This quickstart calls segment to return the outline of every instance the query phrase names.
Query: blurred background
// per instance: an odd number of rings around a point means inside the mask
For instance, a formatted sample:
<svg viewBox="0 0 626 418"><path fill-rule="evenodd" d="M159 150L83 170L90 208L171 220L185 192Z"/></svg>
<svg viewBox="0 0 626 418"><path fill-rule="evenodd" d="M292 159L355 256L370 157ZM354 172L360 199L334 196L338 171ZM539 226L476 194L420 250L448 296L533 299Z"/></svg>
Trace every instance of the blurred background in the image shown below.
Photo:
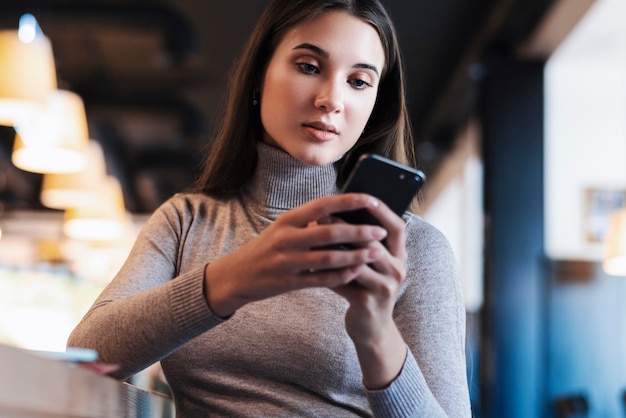
<svg viewBox="0 0 626 418"><path fill-rule="evenodd" d="M428 177L419 214L442 230L452 244L462 272L467 317L468 378L475 417L626 417L626 305L620 302L626 293L624 258L626 232L621 230L626 191L626 7L624 0L461 0L421 1L383 0L397 27L407 69L408 103L420 165ZM257 0L206 1L200 0L24 0L0 2L0 343L36 350L63 351L69 332L120 266L145 220L169 196L186 188L194 179L221 110L230 69L267 1Z"/></svg>

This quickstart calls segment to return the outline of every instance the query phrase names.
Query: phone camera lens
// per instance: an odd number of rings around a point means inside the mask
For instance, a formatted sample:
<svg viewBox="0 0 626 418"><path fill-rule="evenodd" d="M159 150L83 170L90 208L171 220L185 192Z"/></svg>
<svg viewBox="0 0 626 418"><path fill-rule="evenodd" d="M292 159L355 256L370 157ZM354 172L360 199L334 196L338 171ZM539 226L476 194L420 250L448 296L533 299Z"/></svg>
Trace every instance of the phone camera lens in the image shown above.
<svg viewBox="0 0 626 418"><path fill-rule="evenodd" d="M400 174L399 177L400 180L404 180L405 179L405 175L404 174Z"/></svg>

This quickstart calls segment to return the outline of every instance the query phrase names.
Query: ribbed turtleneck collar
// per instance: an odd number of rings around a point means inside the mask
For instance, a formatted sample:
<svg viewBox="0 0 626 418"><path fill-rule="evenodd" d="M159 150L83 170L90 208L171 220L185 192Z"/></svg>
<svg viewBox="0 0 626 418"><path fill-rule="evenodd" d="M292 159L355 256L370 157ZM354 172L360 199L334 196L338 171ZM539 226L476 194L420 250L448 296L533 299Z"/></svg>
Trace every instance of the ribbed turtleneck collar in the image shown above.
<svg viewBox="0 0 626 418"><path fill-rule="evenodd" d="M337 171L335 162L322 166L306 165L285 152L261 142L257 145L258 155L258 160L255 173L248 186L249 194L256 203L275 209L286 210L299 206L313 199L328 195L337 193L336 181Z"/></svg>

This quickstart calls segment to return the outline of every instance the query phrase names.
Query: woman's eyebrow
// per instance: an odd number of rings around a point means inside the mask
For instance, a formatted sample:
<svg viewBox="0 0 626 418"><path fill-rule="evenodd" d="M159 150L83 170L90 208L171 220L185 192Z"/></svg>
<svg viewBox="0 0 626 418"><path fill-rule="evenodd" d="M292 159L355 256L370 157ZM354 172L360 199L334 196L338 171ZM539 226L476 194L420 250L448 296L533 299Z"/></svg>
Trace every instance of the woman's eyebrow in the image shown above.
<svg viewBox="0 0 626 418"><path fill-rule="evenodd" d="M363 63L358 63L353 66L353 68L360 68L372 70L374 72L378 75L379 75L379 72L376 66L374 65Z"/></svg>
<svg viewBox="0 0 626 418"><path fill-rule="evenodd" d="M294 47L293 50L304 49L309 50L318 55L326 59L328 59L330 55L327 51L313 44L307 43L303 43ZM379 71L375 65L363 63L358 63L354 65L353 64L353 68L360 68L367 69L373 71L379 76Z"/></svg>
<svg viewBox="0 0 626 418"><path fill-rule="evenodd" d="M325 50L315 45L308 43L302 43L293 48L294 50L303 49L309 50L313 52L318 55L322 56L324 58L329 58L329 53Z"/></svg>

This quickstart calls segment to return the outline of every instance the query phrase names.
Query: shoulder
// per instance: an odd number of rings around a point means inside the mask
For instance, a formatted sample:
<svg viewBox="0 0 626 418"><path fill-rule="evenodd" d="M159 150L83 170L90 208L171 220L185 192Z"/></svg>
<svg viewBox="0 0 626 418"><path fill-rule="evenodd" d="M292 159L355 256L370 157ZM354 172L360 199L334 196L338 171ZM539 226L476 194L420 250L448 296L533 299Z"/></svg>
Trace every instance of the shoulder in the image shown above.
<svg viewBox="0 0 626 418"><path fill-rule="evenodd" d="M440 230L420 217L414 214L409 214L405 216L406 223L407 275L409 283L419 283L419 286L423 286L427 283L434 284L438 287L450 289L458 287L460 280L457 259L447 238Z"/></svg>
<svg viewBox="0 0 626 418"><path fill-rule="evenodd" d="M208 217L214 216L215 212L221 210L224 206L228 204L228 200L222 200L214 198L203 193L177 193L161 204L151 215L148 220L148 224L168 225L177 229L182 225L189 224L199 219L202 220Z"/></svg>
<svg viewBox="0 0 626 418"><path fill-rule="evenodd" d="M181 193L178 193L169 198L154 212L157 213L166 213L170 214L175 213L182 215L187 214L204 214L211 211L215 208L228 204L231 199L218 199L203 193L190 193L185 192Z"/></svg>
<svg viewBox="0 0 626 418"><path fill-rule="evenodd" d="M409 252L416 251L431 253L435 253L452 255L452 250L449 241L440 230L417 215L412 213L407 212L404 216L406 223L406 234L407 248Z"/></svg>

